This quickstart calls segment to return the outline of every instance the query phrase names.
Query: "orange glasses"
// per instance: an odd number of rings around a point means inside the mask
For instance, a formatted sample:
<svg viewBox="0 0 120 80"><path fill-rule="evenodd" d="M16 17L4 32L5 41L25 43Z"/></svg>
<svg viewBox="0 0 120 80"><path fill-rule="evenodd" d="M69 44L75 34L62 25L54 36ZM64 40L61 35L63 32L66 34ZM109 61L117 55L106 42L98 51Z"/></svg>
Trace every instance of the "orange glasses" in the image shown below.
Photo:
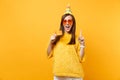
<svg viewBox="0 0 120 80"><path fill-rule="evenodd" d="M63 20L63 25L66 25L67 23L71 25L73 24L73 20L71 19L67 20Z"/></svg>

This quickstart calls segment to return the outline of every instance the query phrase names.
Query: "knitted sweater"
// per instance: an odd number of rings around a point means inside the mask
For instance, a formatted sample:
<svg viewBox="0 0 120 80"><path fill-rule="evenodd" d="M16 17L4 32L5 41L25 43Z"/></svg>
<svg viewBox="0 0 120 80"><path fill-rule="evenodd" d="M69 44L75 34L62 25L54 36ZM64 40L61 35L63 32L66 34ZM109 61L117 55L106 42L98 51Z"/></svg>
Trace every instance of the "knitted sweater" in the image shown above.
<svg viewBox="0 0 120 80"><path fill-rule="evenodd" d="M84 75L84 72L82 66L82 62L84 61L84 57L81 61L80 52L80 43L79 43L77 38L76 40L76 44L69 45L68 42L70 41L71 37L71 35L67 33L65 33L64 36L62 36L55 46L51 52L49 58L52 54L54 62L52 63L54 63L53 66L53 72L55 76L61 76L76 77L82 77L83 79Z"/></svg>

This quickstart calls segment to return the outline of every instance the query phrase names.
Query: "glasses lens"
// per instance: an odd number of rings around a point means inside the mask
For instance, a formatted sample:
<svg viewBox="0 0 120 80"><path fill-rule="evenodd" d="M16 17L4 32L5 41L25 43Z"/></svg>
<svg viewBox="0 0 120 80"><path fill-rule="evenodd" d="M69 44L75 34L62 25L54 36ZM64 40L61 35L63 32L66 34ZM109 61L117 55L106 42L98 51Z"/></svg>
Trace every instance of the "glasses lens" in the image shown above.
<svg viewBox="0 0 120 80"><path fill-rule="evenodd" d="M63 25L66 25L67 23L71 25L73 22L72 20L63 20Z"/></svg>
<svg viewBox="0 0 120 80"><path fill-rule="evenodd" d="M68 20L68 24L72 24L72 20Z"/></svg>

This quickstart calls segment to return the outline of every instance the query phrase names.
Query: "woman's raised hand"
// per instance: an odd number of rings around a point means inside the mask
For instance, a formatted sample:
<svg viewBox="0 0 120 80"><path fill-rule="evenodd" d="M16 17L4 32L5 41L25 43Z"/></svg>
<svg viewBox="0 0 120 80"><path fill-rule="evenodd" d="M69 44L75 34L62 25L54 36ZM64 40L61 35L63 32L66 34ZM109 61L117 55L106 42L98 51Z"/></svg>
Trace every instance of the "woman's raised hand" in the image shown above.
<svg viewBox="0 0 120 80"><path fill-rule="evenodd" d="M79 38L78 39L80 43L80 44L84 45L85 41L84 43L84 38L82 34L82 31L80 31Z"/></svg>

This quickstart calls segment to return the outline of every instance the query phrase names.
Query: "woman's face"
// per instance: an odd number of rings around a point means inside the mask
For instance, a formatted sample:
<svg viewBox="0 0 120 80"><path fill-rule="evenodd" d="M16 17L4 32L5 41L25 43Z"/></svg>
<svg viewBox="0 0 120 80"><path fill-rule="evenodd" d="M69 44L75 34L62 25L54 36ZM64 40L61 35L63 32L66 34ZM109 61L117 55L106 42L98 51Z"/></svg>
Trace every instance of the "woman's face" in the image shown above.
<svg viewBox="0 0 120 80"><path fill-rule="evenodd" d="M73 22L72 17L69 15L65 17L63 21L63 24L65 32L68 32L66 33L70 32L71 28L72 28Z"/></svg>

